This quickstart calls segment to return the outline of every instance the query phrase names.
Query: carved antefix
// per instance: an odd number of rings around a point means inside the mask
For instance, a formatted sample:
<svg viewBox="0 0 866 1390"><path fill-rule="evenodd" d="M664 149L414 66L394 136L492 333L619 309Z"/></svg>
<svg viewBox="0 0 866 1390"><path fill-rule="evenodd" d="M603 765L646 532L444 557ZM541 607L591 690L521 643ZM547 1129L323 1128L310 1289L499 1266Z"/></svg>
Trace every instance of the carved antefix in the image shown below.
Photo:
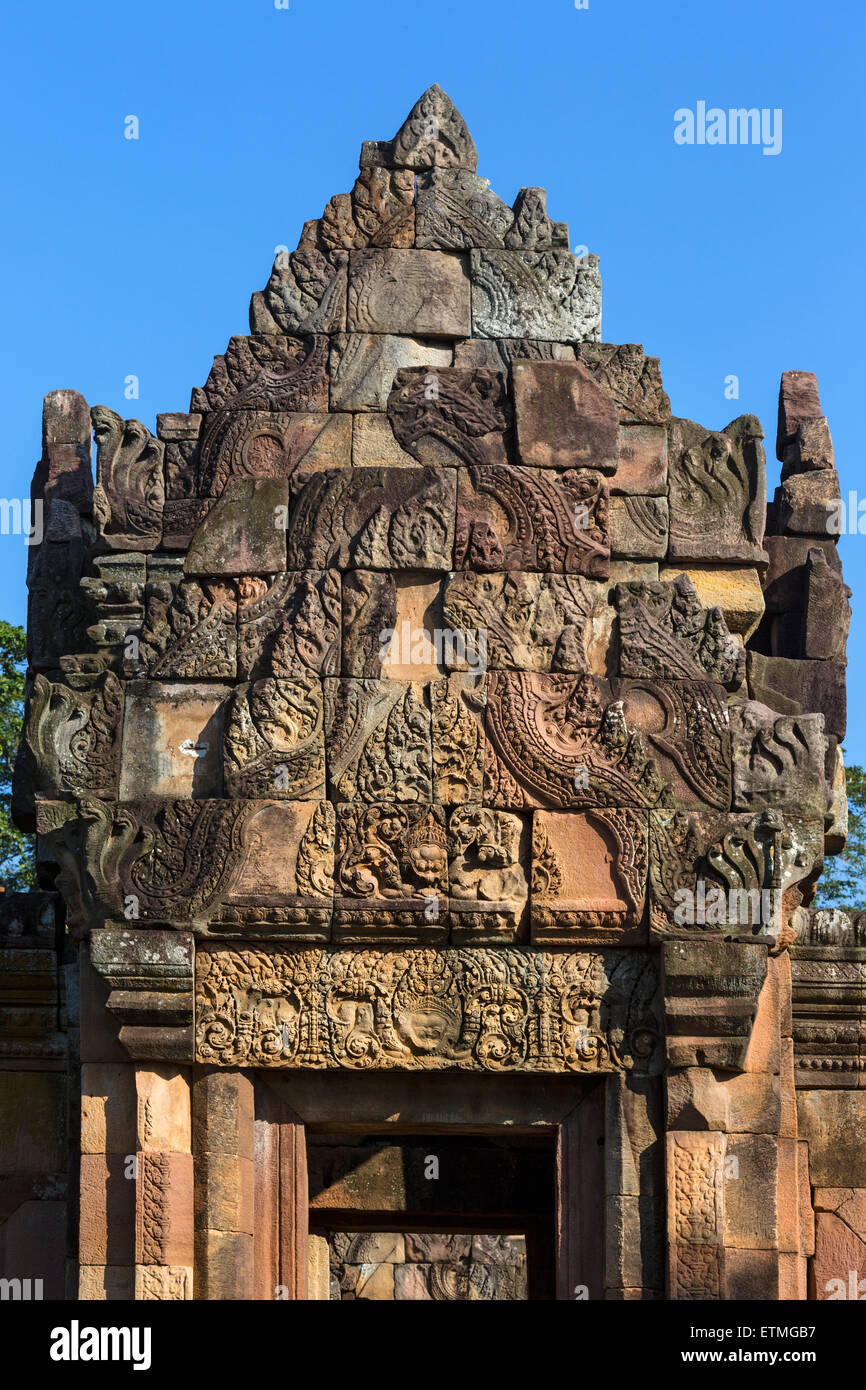
<svg viewBox="0 0 866 1390"><path fill-rule="evenodd" d="M161 537L163 503L165 499L163 465L164 446L137 420L126 421L105 406L96 406L91 413L97 448L97 482L93 497L93 511L104 547L114 550L150 551L156 548Z"/></svg>
<svg viewBox="0 0 866 1390"><path fill-rule="evenodd" d="M110 799L117 795L123 698L122 684L110 671L98 676L70 676L67 683L52 682L37 673L27 701L25 726L16 767L14 809L21 828L35 829L33 797L55 798L85 793Z"/></svg>

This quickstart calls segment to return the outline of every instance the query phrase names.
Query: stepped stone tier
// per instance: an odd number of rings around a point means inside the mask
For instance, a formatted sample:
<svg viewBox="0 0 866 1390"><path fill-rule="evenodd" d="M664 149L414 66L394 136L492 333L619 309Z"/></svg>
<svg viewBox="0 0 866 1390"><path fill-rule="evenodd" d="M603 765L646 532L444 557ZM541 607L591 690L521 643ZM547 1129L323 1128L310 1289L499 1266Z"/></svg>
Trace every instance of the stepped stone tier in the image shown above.
<svg viewBox="0 0 866 1390"><path fill-rule="evenodd" d="M782 479L768 506L761 423L748 413L715 430L672 415L656 357L603 340L598 256L575 255L541 188L522 188L511 208L488 188L464 121L442 90L432 86L390 141L365 142L352 191L335 195L252 298L249 335L232 337L184 411L158 415L155 432L65 388L47 395L33 494L45 504L45 539L29 551L29 692L13 796L17 825L38 835L38 892L6 898L2 927L2 1275L45 1280L46 1295L102 1299L427 1298L826 1299L835 1280L866 1279L866 930L860 917L811 907L825 858L845 846L845 649L850 608L831 523L839 485L814 375L783 373L776 444Z"/></svg>

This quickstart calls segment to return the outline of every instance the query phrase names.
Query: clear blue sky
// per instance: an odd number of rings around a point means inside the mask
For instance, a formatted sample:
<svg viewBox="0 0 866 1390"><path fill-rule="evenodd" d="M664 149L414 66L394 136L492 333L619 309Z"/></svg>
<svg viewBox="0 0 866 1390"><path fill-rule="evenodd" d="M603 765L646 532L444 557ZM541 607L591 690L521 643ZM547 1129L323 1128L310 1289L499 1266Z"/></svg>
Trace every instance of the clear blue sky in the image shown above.
<svg viewBox="0 0 866 1390"><path fill-rule="evenodd" d="M50 389L67 386L153 428L157 411L183 410L232 334L246 332L249 295L266 283L276 245L295 245L304 220L320 214L329 196L352 187L362 139L390 139L420 92L436 80L461 109L479 149L479 171L509 203L521 185L545 185L551 215L570 224L572 246L584 244L601 256L606 341L638 341L660 358L674 411L718 429L739 412L756 413L767 428L771 491L778 477L773 448L779 374L790 367L817 371L844 489L862 488L860 415L864 371L863 156L866 7L854 0L678 0L593 0L579 12L571 0L411 3L407 0L291 0L287 11L266 0L141 0L134 4L7 0L4 12L2 183L3 428L1 494L25 497L39 449L41 397ZM697 104L783 109L783 151L769 158L757 147L686 147L673 142L674 111ZM866 536L841 542L855 610L849 653L849 760L866 761L866 720L861 719ZM19 538L0 537L0 617L25 621L24 544ZM124 378L140 377L140 400L124 401ZM140 120L140 140L123 139L125 116ZM739 376L740 401L724 399L727 375Z"/></svg>

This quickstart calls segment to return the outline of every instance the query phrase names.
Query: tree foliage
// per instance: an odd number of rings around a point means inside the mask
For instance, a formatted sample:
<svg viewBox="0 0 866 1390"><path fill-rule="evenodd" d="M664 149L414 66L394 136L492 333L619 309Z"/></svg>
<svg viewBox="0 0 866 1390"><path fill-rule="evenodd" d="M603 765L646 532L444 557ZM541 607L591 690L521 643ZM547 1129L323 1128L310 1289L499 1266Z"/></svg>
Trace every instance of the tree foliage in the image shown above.
<svg viewBox="0 0 866 1390"><path fill-rule="evenodd" d="M857 764L846 767L846 783L849 812L849 825L846 849L841 855L829 858L819 882L815 906L823 908L837 907L852 911L866 909L866 770Z"/></svg>
<svg viewBox="0 0 866 1390"><path fill-rule="evenodd" d="M11 821L11 786L14 763L22 726L26 657L26 637L24 629L0 620L0 881L7 891L21 891L35 886L35 839L17 830Z"/></svg>

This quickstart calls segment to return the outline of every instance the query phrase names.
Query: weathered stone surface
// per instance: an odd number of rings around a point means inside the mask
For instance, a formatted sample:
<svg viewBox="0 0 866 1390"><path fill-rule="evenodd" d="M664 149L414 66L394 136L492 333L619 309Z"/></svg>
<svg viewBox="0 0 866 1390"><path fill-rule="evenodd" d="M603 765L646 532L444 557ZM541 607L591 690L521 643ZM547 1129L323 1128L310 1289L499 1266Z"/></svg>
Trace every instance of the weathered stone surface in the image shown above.
<svg viewBox="0 0 866 1390"><path fill-rule="evenodd" d="M814 661L764 657L755 651L748 654L748 678L751 696L782 714L796 714L814 711L824 714L825 733L841 740L845 736L847 719L845 676L845 663L836 660Z"/></svg>
<svg viewBox="0 0 866 1390"><path fill-rule="evenodd" d="M834 450L827 420L822 417L799 424L793 443L787 446L784 451L785 460L780 476L783 482L792 474L821 470L832 470L834 466Z"/></svg>
<svg viewBox="0 0 866 1390"><path fill-rule="evenodd" d="M417 170L426 170L435 168L476 170L477 152L463 119L451 100L437 84L433 84L416 102L394 139L389 142L365 142L362 148L361 168L380 163Z"/></svg>
<svg viewBox="0 0 866 1390"><path fill-rule="evenodd" d="M642 346L635 344L616 345L598 342L583 342L576 346L575 355L578 362L585 366L596 381L613 399L617 407L620 421L626 423L663 424L671 418L670 402L663 388L658 358L644 356Z"/></svg>
<svg viewBox="0 0 866 1390"><path fill-rule="evenodd" d="M618 454L617 416L613 403L579 364L560 362L514 362L512 371L518 456L521 463L534 466L568 468L576 465L613 473L617 466Z"/></svg>
<svg viewBox="0 0 866 1390"><path fill-rule="evenodd" d="M760 622L765 610L765 601L757 571L752 566L702 567L690 564L686 570L677 565L660 566L659 579L666 582L674 581L679 575L684 575L692 585L700 603L706 610L720 609L730 632L740 635L743 641L748 641Z"/></svg>
<svg viewBox="0 0 866 1390"><path fill-rule="evenodd" d="M678 805L728 809L731 803L731 747L727 704L724 689L707 681L671 681L630 679L612 681L611 695L621 706L626 726L640 735L660 775L670 782Z"/></svg>
<svg viewBox="0 0 866 1390"><path fill-rule="evenodd" d="M264 797L291 800L320 800L325 794L324 716L322 686L314 677L293 679L266 679L237 687L228 709L224 744L226 790L229 795L249 798Z"/></svg>
<svg viewBox="0 0 866 1390"><path fill-rule="evenodd" d="M832 776L828 780L829 799L828 816L830 823L825 832L825 851L827 855L843 853L846 844L849 830L849 817L845 766L841 748L835 747L833 754Z"/></svg>
<svg viewBox="0 0 866 1390"><path fill-rule="evenodd" d="M832 468L819 471L800 473L788 477L776 491L774 499L777 531L781 532L819 537L838 536L842 527L839 518L841 497L838 474Z"/></svg>
<svg viewBox="0 0 866 1390"><path fill-rule="evenodd" d="M304 337L289 337L277 335L236 336L231 339L224 355L216 356L204 387L193 389L190 406L192 412L218 411L226 408L273 412L305 412L328 411L328 343L324 334Z"/></svg>
<svg viewBox="0 0 866 1390"><path fill-rule="evenodd" d="M569 248L568 227L562 223L553 223L547 215L545 190L538 188L521 188L512 210L489 190L488 182L464 170L435 171L420 176L418 189L416 246L450 250L481 248L506 248L532 250Z"/></svg>
<svg viewBox="0 0 866 1390"><path fill-rule="evenodd" d="M454 366L464 368L484 368L507 373L510 366L514 361L575 361L575 348L569 344L544 340L524 338L510 339L473 338L456 344L454 348Z"/></svg>
<svg viewBox="0 0 866 1390"><path fill-rule="evenodd" d="M417 466L418 460L402 449L395 437L387 413L359 413L354 416L352 444L352 467L381 466Z"/></svg>
<svg viewBox="0 0 866 1390"><path fill-rule="evenodd" d="M370 247L383 248L410 248L415 242L414 176L407 170L392 170L372 165L363 169L350 194L334 195L325 209L318 230L319 240L324 250L353 250Z"/></svg>
<svg viewBox="0 0 866 1390"><path fill-rule="evenodd" d="M237 644L238 675L242 680L266 676L289 677L312 675L336 675L340 668L340 574L333 570L318 571L312 569L265 576L245 576L238 581Z"/></svg>
<svg viewBox="0 0 866 1390"><path fill-rule="evenodd" d="M622 675L666 679L708 679L733 688L742 682L745 664L745 654L730 633L720 607L704 610L689 579L682 574L672 582L617 584L615 591L619 616L620 670Z"/></svg>
<svg viewBox="0 0 866 1390"><path fill-rule="evenodd" d="M484 713L486 702L486 676L453 672L443 679L432 683L430 688L432 723L433 799L445 805L455 805L482 800L485 746Z"/></svg>
<svg viewBox="0 0 866 1390"><path fill-rule="evenodd" d="M821 540L795 536L766 536L764 546L771 562L763 579L765 615L751 641L752 648L767 656L794 658L819 656L825 651L832 656L844 657L844 646L839 646L846 623L848 594L841 578L841 564L834 539ZM821 612L822 620L812 627L812 638L818 643L816 651L807 650L808 608L813 582L815 613ZM831 596L836 599L832 613L828 613ZM817 553L814 559L809 559L813 550Z"/></svg>
<svg viewBox="0 0 866 1390"><path fill-rule="evenodd" d="M813 372L787 371L782 374L780 386L776 448L777 459L784 462L786 449L794 443L799 427L823 416L817 379Z"/></svg>
<svg viewBox="0 0 866 1390"><path fill-rule="evenodd" d="M231 692L227 686L130 681L126 688L124 719L124 749L119 794L121 800L149 800L163 798L197 798L218 796L222 793L224 705Z"/></svg>
<svg viewBox="0 0 866 1390"><path fill-rule="evenodd" d="M583 810L619 806L643 808L666 803L670 790L645 748L641 736L627 727L620 702L607 702L605 684L592 675L546 675L491 671L487 679L485 801L491 805L517 809L532 806Z"/></svg>
<svg viewBox="0 0 866 1390"><path fill-rule="evenodd" d="M323 253L314 247L306 245L291 253L279 252L276 257L270 279L264 291L253 295L250 308L250 328L253 335L287 334L291 335L339 332L346 328L346 298L348 255L344 252Z"/></svg>
<svg viewBox="0 0 866 1390"><path fill-rule="evenodd" d="M515 942L518 938L530 888L522 864L527 852L528 830L519 816L466 803L451 810L448 820L449 846L448 885L451 938L454 943Z"/></svg>
<svg viewBox="0 0 866 1390"><path fill-rule="evenodd" d="M445 670L448 633L442 628L440 576L409 572L390 574L379 571L353 571L343 578L343 675L369 676L401 681L433 681Z"/></svg>
<svg viewBox="0 0 866 1390"><path fill-rule="evenodd" d="M866 1188L866 1154L862 1142L863 1125L866 1118L866 1090L862 1089L834 1092L824 1089L803 1089L797 1096L798 1135L809 1145L810 1179L815 1188L835 1187Z"/></svg>
<svg viewBox="0 0 866 1390"><path fill-rule="evenodd" d="M430 804L381 802L370 806L341 802L337 808L337 841L335 871L334 934L337 939L387 941L397 938L444 940L447 932L448 858L444 811Z"/></svg>
<svg viewBox="0 0 866 1390"><path fill-rule="evenodd" d="M437 369L416 368L400 370L396 375L386 409L394 436L403 449L425 464L447 466L463 464L506 465L510 459L510 414L503 375L484 369L467 370L458 368Z"/></svg>
<svg viewBox="0 0 866 1390"><path fill-rule="evenodd" d="M351 333L398 334L419 337L454 339L469 336L471 330L470 289L466 266L460 257L432 251L412 250L369 250L352 252L350 256L347 327Z"/></svg>
<svg viewBox="0 0 866 1390"><path fill-rule="evenodd" d="M97 676L69 676L68 682L56 683L37 673L29 692L24 727L16 765L13 807L18 824L33 827L34 797L52 798L85 793L110 798L117 796L124 691L116 676L109 671Z"/></svg>
<svg viewBox="0 0 866 1390"><path fill-rule="evenodd" d="M81 394L72 390L57 390L48 393L43 400L42 423L42 454L33 478L32 497L43 501L46 514L46 535L56 541L72 538L81 534L80 516L89 515L92 509L93 483L91 468L91 419L87 402Z"/></svg>
<svg viewBox="0 0 866 1390"><path fill-rule="evenodd" d="M765 516L766 494L762 427L754 416L741 416L720 432L709 433L691 421L677 420L672 423L669 452L670 496L670 559L711 559L717 561L761 560Z"/></svg>
<svg viewBox="0 0 866 1390"><path fill-rule="evenodd" d="M456 489L454 469L366 469L356 472L326 470L311 477L293 480L291 517L288 539L288 569L335 567L342 568L449 570L452 566Z"/></svg>
<svg viewBox="0 0 866 1390"><path fill-rule="evenodd" d="M534 252L506 250L474 250L470 252L472 291L472 336L492 338L529 338L569 342L598 339L601 327L601 284L597 256L587 255L580 261L564 249Z"/></svg>
<svg viewBox="0 0 866 1390"><path fill-rule="evenodd" d="M456 569L543 571L585 575L595 579L607 578L609 567L608 514L609 501L606 483L591 469L578 469L558 471L499 466L479 466L459 472L454 562Z"/></svg>
<svg viewBox="0 0 866 1390"><path fill-rule="evenodd" d="M162 580L149 584L146 591L145 614L137 653L128 659L134 675L146 674L159 679L235 678L237 663L237 591L230 580L184 580L175 588L171 583Z"/></svg>
<svg viewBox="0 0 866 1390"><path fill-rule="evenodd" d="M102 543L107 549L146 551L158 546L161 533L164 496L163 445L137 420L124 421L114 412L103 406L97 406L91 412L97 451L97 481L92 500L94 516Z"/></svg>
<svg viewBox="0 0 866 1390"><path fill-rule="evenodd" d="M218 1065L319 1066L326 1068L511 1072L614 1073L625 1067L641 1073L657 1071L657 973L649 954L632 950L550 954L539 951L476 949L375 951L271 951L256 948L197 951L198 1060ZM382 1002L374 1013L367 1002L374 996ZM291 999L301 1000L299 1016Z"/></svg>
<svg viewBox="0 0 866 1390"><path fill-rule="evenodd" d="M506 235L514 222L514 212L489 189L489 182L466 170L460 169L436 170L419 174L416 210L416 246L420 248L455 251L477 248L504 248Z"/></svg>
<svg viewBox="0 0 866 1390"><path fill-rule="evenodd" d="M811 1271L811 1296L820 1301L847 1299L862 1300L866 1277L866 1240L837 1215L819 1210L816 1214L815 1256Z"/></svg>
<svg viewBox="0 0 866 1390"><path fill-rule="evenodd" d="M423 685L371 679L325 680L327 766L329 793L338 801L425 803L432 801L432 761L430 693Z"/></svg>
<svg viewBox="0 0 866 1390"><path fill-rule="evenodd" d="M769 807L818 818L824 815L827 800L824 778L825 741L822 715L780 716L766 706L752 700L739 704L732 704L730 711L734 776L734 810L745 810Z"/></svg>
<svg viewBox="0 0 866 1390"><path fill-rule="evenodd" d="M191 575L229 575L233 576L269 574L285 569L286 526L288 514L288 483L276 478L235 479L195 532L184 562L184 572Z"/></svg>
<svg viewBox="0 0 866 1390"><path fill-rule="evenodd" d="M611 480L611 491L615 494L654 496L667 493L668 471L668 432L663 426L650 424L620 424L618 432L618 461L616 471Z"/></svg>
<svg viewBox="0 0 866 1390"><path fill-rule="evenodd" d="M418 366L431 371L452 366L453 349L438 341L390 334L352 332L331 337L331 410L384 412L398 370Z"/></svg>
<svg viewBox="0 0 866 1390"><path fill-rule="evenodd" d="M645 813L619 808L583 814L537 810L533 814L532 879L532 942L614 942L619 944L640 939L640 926L644 911L648 862Z"/></svg>
<svg viewBox="0 0 866 1390"><path fill-rule="evenodd" d="M841 573L830 561L826 551L818 547L809 548L805 578L805 631L803 635L802 656L814 660L827 660L844 659L851 614L850 604L851 590L842 580Z"/></svg>
<svg viewBox="0 0 866 1390"><path fill-rule="evenodd" d="M325 467L350 467L352 420L346 413L325 414L321 412L272 412L233 409L216 411L206 416L198 453L196 487L201 497L216 497L222 495L232 480L254 478L285 479L300 468L308 472Z"/></svg>
<svg viewBox="0 0 866 1390"><path fill-rule="evenodd" d="M484 669L581 672L590 669L603 673L609 669L610 615L607 587L578 575L539 574L516 571L487 574L461 570L444 584L442 607L444 621L453 634L451 649L445 652L445 664L452 669Z"/></svg>
<svg viewBox="0 0 866 1390"><path fill-rule="evenodd" d="M629 495L612 497L610 504L610 553L618 558L649 559L661 559L666 556L668 545L668 503L665 497Z"/></svg>

